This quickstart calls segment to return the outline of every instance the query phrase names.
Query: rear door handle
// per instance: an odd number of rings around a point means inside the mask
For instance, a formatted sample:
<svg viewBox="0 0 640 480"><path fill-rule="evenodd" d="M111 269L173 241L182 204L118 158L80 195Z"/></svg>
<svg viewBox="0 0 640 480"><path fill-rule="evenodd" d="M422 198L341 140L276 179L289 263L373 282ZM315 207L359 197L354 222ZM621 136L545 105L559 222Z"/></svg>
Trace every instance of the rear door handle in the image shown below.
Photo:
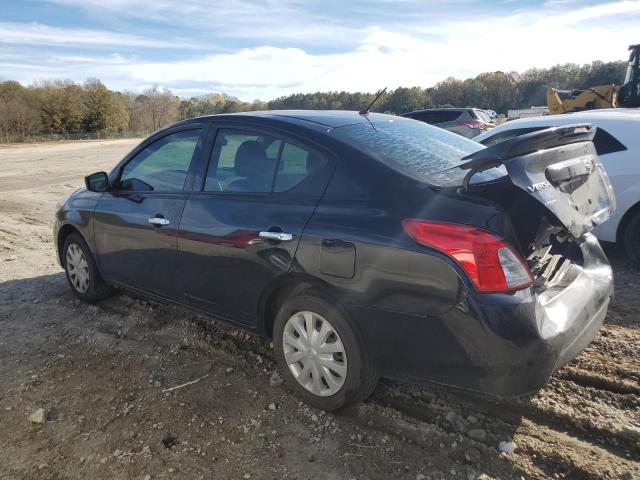
<svg viewBox="0 0 640 480"><path fill-rule="evenodd" d="M148 219L148 223L149 223L155 226L165 226L170 224L170 220L166 218L158 217L152 217Z"/></svg>
<svg viewBox="0 0 640 480"><path fill-rule="evenodd" d="M293 235L290 233L280 232L266 231L262 231L259 233L259 237L265 239L277 241L290 241L293 239Z"/></svg>

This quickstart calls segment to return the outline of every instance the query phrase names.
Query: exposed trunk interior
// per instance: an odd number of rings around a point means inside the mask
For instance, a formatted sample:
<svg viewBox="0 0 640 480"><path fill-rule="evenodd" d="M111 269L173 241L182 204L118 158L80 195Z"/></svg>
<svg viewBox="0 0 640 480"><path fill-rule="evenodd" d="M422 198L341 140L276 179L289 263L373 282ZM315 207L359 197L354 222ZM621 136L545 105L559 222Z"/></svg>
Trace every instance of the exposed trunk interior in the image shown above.
<svg viewBox="0 0 640 480"><path fill-rule="evenodd" d="M470 185L467 194L489 200L497 204L505 211L512 223L515 235L519 242L518 246L535 279L535 287L541 289L564 286L571 282L578 272L577 266L582 264L581 250L558 219L536 199L511 183L508 177L497 181Z"/></svg>

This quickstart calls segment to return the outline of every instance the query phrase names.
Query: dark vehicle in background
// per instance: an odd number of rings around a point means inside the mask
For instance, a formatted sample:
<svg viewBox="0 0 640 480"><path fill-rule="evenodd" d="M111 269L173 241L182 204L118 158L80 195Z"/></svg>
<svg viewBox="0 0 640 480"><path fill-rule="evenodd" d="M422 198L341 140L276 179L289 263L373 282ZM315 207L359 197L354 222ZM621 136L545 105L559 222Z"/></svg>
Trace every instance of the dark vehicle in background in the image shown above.
<svg viewBox="0 0 640 480"><path fill-rule="evenodd" d="M507 397L535 390L590 342L603 321L612 293L612 274L606 258L590 229L607 218L614 206L611 188L592 145L593 132L590 126L550 129L509 140L489 148L426 124L395 116L350 112L286 111L209 116L180 122L154 133L126 156L109 174L100 172L87 176L86 185L63 202L55 216L53 239L73 293L89 303L104 298L114 286L161 301L182 305L273 339L275 357L286 384L307 403L331 411L369 396L381 375L411 381L429 381Z"/></svg>
<svg viewBox="0 0 640 480"><path fill-rule="evenodd" d="M478 135L484 131L494 126L488 113L482 110L473 108L441 108L437 109L429 109L410 112L402 115L404 117L415 119L438 127L460 135L467 138L472 138Z"/></svg>

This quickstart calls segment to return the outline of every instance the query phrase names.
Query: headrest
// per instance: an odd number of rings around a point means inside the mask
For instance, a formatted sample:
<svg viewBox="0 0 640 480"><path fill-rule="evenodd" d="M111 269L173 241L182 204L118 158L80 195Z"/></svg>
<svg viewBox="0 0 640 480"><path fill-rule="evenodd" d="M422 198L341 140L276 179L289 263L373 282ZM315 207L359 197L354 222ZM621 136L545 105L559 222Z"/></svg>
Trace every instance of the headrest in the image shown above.
<svg viewBox="0 0 640 480"><path fill-rule="evenodd" d="M238 148L236 152L234 170L237 175L248 178L261 177L268 175L269 171L268 159L263 147L256 141L249 140L242 143Z"/></svg>

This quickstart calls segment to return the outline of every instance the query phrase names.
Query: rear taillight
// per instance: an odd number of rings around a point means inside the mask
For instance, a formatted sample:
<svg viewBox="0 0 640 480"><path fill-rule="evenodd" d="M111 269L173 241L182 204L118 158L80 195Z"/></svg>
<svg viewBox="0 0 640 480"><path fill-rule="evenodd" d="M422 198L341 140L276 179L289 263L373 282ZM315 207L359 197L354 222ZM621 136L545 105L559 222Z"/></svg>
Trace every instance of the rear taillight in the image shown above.
<svg viewBox="0 0 640 480"><path fill-rule="evenodd" d="M465 271L478 291L486 293L493 292L507 292L528 287L534 282L531 275L521 256L517 253L501 238L486 230L466 225L450 223L431 222L417 219L406 219L401 222L405 232L418 243L437 249L453 258Z"/></svg>
<svg viewBox="0 0 640 480"><path fill-rule="evenodd" d="M483 122L479 121L459 121L456 123L460 126L466 126L473 129L480 129L484 128L485 124Z"/></svg>

